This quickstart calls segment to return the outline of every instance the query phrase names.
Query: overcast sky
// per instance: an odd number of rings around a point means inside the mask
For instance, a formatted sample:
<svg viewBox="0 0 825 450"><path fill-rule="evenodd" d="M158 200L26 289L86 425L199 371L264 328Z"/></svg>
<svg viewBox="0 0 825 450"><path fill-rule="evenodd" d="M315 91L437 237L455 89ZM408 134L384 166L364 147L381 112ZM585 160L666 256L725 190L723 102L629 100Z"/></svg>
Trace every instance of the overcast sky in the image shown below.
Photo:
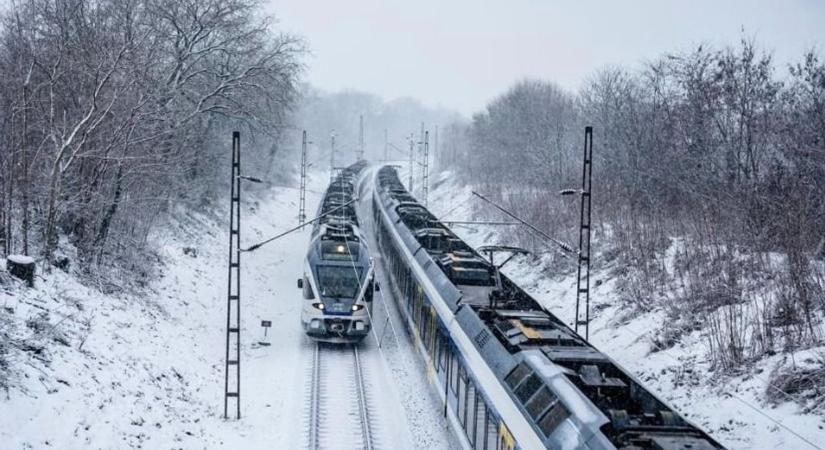
<svg viewBox="0 0 825 450"><path fill-rule="evenodd" d="M743 27L747 36L753 36L782 63L798 60L804 50L815 46L825 56L825 0L692 0L688 1L640 0L613 1L487 0L270 0L282 29L305 36L311 49L306 77L311 84L326 90L356 89L373 92L388 100L409 95L429 105L453 108L468 116L519 79L530 76L554 80L566 88L576 89L587 75L602 66L619 64L634 67L665 52L687 50L702 42L716 45L739 42Z"/></svg>

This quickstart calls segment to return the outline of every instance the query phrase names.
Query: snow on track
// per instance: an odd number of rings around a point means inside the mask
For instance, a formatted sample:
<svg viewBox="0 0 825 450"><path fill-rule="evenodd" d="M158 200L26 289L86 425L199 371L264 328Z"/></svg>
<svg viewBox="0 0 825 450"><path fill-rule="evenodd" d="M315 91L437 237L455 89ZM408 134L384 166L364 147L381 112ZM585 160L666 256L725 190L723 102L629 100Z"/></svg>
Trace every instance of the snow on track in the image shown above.
<svg viewBox="0 0 825 450"><path fill-rule="evenodd" d="M318 414L312 423L311 399L316 343L306 336L300 324L301 293L294 283L300 277L312 227L308 225L304 230L286 236L244 257L242 280L245 286L242 309L245 340L242 375L242 413L245 417L239 422L215 421L215 425L223 429L220 443L222 448L321 448L327 450L364 448L356 392L354 359L352 347L322 345L319 354ZM369 414L369 433L375 448L381 448L384 442L393 444L387 448L400 449L422 448L414 446L405 416L400 412L398 390L371 334L358 347L364 393L363 402ZM295 190L282 193L257 205L254 214L255 220L246 222L245 241L251 244L276 234L292 225L283 219L296 216L298 194ZM317 193L307 192L307 211L314 211L328 180L328 174L318 174L310 180L310 187ZM260 320L273 320L269 335L270 347L256 344L263 337ZM311 439L310 426L316 426L317 434Z"/></svg>
<svg viewBox="0 0 825 450"><path fill-rule="evenodd" d="M366 384L357 345L336 345L321 343L316 343L313 354L313 361L309 381L308 430L308 449L313 450L361 449L371 450L375 448L371 430L374 426L366 391Z"/></svg>

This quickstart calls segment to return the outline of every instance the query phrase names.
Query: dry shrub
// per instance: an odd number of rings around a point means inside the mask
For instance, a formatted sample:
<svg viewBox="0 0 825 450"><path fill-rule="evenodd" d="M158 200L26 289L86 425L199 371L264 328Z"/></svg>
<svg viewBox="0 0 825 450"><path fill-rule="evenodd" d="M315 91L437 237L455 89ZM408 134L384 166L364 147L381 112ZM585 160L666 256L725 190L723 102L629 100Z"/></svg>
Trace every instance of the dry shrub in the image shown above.
<svg viewBox="0 0 825 450"><path fill-rule="evenodd" d="M778 404L793 399L804 406L804 412L825 412L825 354L818 354L812 366L798 367L794 364L790 368L780 364L770 375L770 384L765 393L768 400L774 404Z"/></svg>

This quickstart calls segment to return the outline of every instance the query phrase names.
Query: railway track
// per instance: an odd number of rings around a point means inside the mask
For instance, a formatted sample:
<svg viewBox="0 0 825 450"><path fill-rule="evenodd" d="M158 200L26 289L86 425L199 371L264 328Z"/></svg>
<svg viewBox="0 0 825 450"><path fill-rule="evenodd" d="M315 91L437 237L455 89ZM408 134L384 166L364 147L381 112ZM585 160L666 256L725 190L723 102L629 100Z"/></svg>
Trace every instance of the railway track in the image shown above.
<svg viewBox="0 0 825 450"><path fill-rule="evenodd" d="M313 450L354 449L375 450L370 411L367 399L365 378L357 346L338 346L315 342L309 388L308 449Z"/></svg>

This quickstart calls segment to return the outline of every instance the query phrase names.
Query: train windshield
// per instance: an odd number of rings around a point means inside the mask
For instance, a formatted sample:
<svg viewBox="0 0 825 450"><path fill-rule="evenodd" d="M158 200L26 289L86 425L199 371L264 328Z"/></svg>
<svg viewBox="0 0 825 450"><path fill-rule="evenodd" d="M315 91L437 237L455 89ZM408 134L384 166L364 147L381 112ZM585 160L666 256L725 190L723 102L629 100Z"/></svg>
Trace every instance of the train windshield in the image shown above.
<svg viewBox="0 0 825 450"><path fill-rule="evenodd" d="M360 287L359 281L362 276L362 269L350 266L317 266L317 270L321 295L325 297L355 298L359 291Z"/></svg>

